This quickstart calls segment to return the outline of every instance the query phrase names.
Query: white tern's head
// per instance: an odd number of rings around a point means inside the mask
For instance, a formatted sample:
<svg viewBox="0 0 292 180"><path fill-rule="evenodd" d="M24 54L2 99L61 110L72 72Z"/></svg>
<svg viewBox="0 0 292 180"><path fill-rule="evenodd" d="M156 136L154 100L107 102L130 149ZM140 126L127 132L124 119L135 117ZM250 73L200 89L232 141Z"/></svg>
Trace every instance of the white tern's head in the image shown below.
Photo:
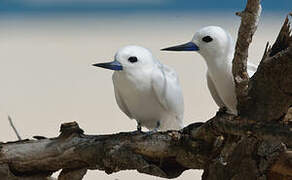
<svg viewBox="0 0 292 180"><path fill-rule="evenodd" d="M101 63L93 64L93 66L95 66L113 70L118 71L123 71L127 72L136 70L140 70L144 68L151 67L155 64L155 60L152 55L150 51L145 48L139 46L135 46L131 45L132 46L127 46L120 49L115 55L114 61L105 63Z"/></svg>
<svg viewBox="0 0 292 180"><path fill-rule="evenodd" d="M190 42L180 45L162 49L164 51L196 51L203 56L206 61L213 60L221 57L225 57L228 56L233 53L234 46L233 41L230 35L230 34L220 27L216 26L208 26L199 30L194 34L193 38Z"/></svg>

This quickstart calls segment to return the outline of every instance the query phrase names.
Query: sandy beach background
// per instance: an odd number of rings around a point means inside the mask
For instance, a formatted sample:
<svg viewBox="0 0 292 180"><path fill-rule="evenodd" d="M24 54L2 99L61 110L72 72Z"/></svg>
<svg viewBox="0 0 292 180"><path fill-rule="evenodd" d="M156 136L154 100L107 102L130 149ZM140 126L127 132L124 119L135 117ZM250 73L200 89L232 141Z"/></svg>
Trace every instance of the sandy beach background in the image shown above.
<svg viewBox="0 0 292 180"><path fill-rule="evenodd" d="M136 127L136 122L128 119L119 109L115 101L111 76L113 72L91 66L94 63L112 60L115 53L120 47L127 45L139 45L148 48L162 62L172 67L178 72L185 99L185 113L184 124L187 125L194 122L204 122L213 116L217 109L207 89L205 76L206 66L202 58L196 53L180 53L160 52L158 49L189 41L192 37L194 32L200 28L209 25L218 25L224 28L236 37L240 19L234 15L234 12L218 13L207 13L203 16L199 13L174 13L169 15L157 14L140 15L132 14L113 16L103 16L98 14L79 16L55 16L45 17L10 15L0 17L0 130L0 141L14 141L16 137L8 123L7 114L11 116L22 138L30 138L35 135L41 135L49 137L57 136L61 122L77 121L87 134L109 134L124 131L133 131ZM273 42L282 24L286 14L281 12L277 13L268 12L263 14L257 31L250 49L250 60L257 64L261 58L267 41ZM131 171L125 171L108 175L101 171L88 171L85 179L121 180L138 179L142 180L163 179ZM202 171L196 170L185 171L177 180L187 180L200 179Z"/></svg>

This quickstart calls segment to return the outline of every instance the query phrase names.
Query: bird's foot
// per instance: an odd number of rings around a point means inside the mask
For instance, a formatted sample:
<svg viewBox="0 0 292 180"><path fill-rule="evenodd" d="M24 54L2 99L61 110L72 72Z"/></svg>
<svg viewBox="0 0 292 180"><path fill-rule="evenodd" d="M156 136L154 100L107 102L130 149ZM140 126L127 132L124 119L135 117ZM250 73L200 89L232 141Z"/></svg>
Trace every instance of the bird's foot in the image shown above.
<svg viewBox="0 0 292 180"><path fill-rule="evenodd" d="M136 130L129 132L131 135L135 135L143 133L141 130Z"/></svg>
<svg viewBox="0 0 292 180"><path fill-rule="evenodd" d="M157 132L158 132L158 128L154 128L154 129L147 132L146 133L147 136L149 136Z"/></svg>
<svg viewBox="0 0 292 180"><path fill-rule="evenodd" d="M133 136L134 135L142 133L142 128L141 123L138 122L137 126L137 130L130 132Z"/></svg>
<svg viewBox="0 0 292 180"><path fill-rule="evenodd" d="M160 127L160 121L157 121L156 127L154 129L147 132L146 133L148 136L153 134L157 132L158 132L158 131Z"/></svg>

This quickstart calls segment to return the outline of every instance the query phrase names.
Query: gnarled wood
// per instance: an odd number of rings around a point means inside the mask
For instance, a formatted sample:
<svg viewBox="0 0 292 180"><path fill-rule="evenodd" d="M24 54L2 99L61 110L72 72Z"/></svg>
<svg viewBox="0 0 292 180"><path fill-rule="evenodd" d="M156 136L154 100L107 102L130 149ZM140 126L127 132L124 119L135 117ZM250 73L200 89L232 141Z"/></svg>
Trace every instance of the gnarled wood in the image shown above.
<svg viewBox="0 0 292 180"><path fill-rule="evenodd" d="M222 169L225 178L238 176L239 172L227 173L226 167L239 166L250 167L254 170L253 166L258 166L257 162L262 162L263 166L261 172L267 170L268 166L264 166L266 161L270 158L271 163L279 159L272 169L278 173L289 175L292 170L291 164L287 164L283 159L283 155L279 155L286 150L286 146L281 143L282 139L292 142L292 136L288 129L292 129L292 125L287 125L286 132L280 131L277 132L277 124L270 128L275 130L275 132L278 136L260 136L268 132L267 131L264 124L256 124L252 125L248 121L244 126L244 122L237 120L235 116L231 115L220 115L220 114L205 123L198 123L192 124L181 131L176 131L160 132L150 135L138 132L132 133L121 133L110 135L85 135L79 127L77 123L69 123L61 125L61 133L58 137L36 140L28 140L5 143L1 144L0 159L0 175L4 173L4 180L22 178L48 177L54 172L63 169L58 179L70 179L71 176L82 178L87 169L97 169L102 170L109 174L118 171L130 169L135 169L139 172L167 178L173 178L177 177L184 171L188 169L205 169L204 178L210 179L208 172L212 172L214 168L218 169ZM253 160L255 165L250 165L250 160L246 160L247 155L252 153L257 150L258 157L257 161ZM233 133L243 127L248 127L243 129L246 133L241 132L237 133ZM257 132L253 133L253 126L258 126ZM250 151L244 149L252 144L253 145ZM257 138L261 138L261 144L257 143ZM226 125L226 121L230 121L231 125ZM274 145L270 146L269 141Z"/></svg>
<svg viewBox="0 0 292 180"><path fill-rule="evenodd" d="M7 179L11 177L17 176L21 177L26 176L49 176L54 172L60 169L87 169L98 169L110 173L128 169L135 169L140 172L162 177L171 178L179 176L184 170L192 168L202 169L207 161L208 157L208 150L212 150L212 144L202 144L200 140L196 141L187 133L176 131L163 132L150 135L143 133L121 133L110 135L104 135L94 136L84 135L83 132L76 123L63 124L60 136L56 138L22 141L6 143L1 145L0 158L0 164L5 165L9 169ZM200 126L193 125L192 132ZM60 179L65 179L61 173Z"/></svg>
<svg viewBox="0 0 292 180"><path fill-rule="evenodd" d="M234 54L232 72L234 77L235 87L238 102L237 107L239 114L244 114L246 106L246 103L248 99L248 85L249 79L247 71L247 67L248 49L250 44L252 40L252 37L256 30L261 12L260 0L248 0L244 11L235 13L242 18L240 26L238 32L238 38L236 42L235 52Z"/></svg>
<svg viewBox="0 0 292 180"><path fill-rule="evenodd" d="M250 99L248 100L247 107L245 114L248 119L259 121L264 121L279 120L283 118L292 104L292 40L291 33L290 24L287 17L275 43L271 48L267 49L257 71L252 78L249 84L250 89L249 92Z"/></svg>

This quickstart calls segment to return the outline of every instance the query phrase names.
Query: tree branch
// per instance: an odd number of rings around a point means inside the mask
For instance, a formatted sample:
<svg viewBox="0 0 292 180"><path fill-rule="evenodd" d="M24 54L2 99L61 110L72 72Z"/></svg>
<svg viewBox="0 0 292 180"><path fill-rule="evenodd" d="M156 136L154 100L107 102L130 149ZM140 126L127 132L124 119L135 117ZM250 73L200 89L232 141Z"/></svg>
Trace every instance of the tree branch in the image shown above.
<svg viewBox="0 0 292 180"><path fill-rule="evenodd" d="M244 120L245 119L240 119L235 117L231 115L223 115L219 117L221 118L215 117L211 119L213 121L207 121L203 126L207 128L206 126L213 127L211 128L216 129L217 133L215 134L227 134L237 136L253 136L262 139L268 140L272 140L282 142L289 148L292 148L292 123L290 123L286 125L276 122L267 123L244 121L245 122L240 122L240 120Z"/></svg>
<svg viewBox="0 0 292 180"><path fill-rule="evenodd" d="M62 124L60 137L54 138L13 142L1 144L0 160L0 164L5 165L9 168L10 173L6 175L9 179L9 174L15 176L49 176L54 172L60 169L88 169L97 169L102 170L109 174L117 171L129 169L135 169L140 172L162 177L171 178L179 176L184 170L192 168L202 169L207 161L207 150L212 148L198 140L193 140L187 133L176 131L162 132L154 134L150 136L143 133L122 133L110 135L91 136L82 134L83 132L76 123ZM192 127L192 131L198 128L195 123Z"/></svg>
<svg viewBox="0 0 292 180"><path fill-rule="evenodd" d="M118 171L130 169L135 169L139 172L167 178L173 178L177 177L184 171L188 169L205 169L211 161L215 161L222 165L226 160L228 165L232 161L228 160L232 156L233 148L224 149L228 143L228 138L224 134L230 134L227 136L241 135L245 137L253 137L268 133L264 124L249 124L243 125L243 121L236 121L235 116L231 115L219 115L204 123L196 123L189 126L180 131L175 131L159 132L150 136L144 133L121 133L110 135L85 135L79 127L77 123L69 123L61 125L61 133L58 137L54 138L35 140L29 140L5 143L1 144L0 153L0 174L6 172L5 176L7 180L13 177L49 177L53 172L64 169L58 178L63 180L75 178L79 180L83 177L87 169L97 169L102 170L109 174ZM286 131L277 131L278 127L276 123L274 127L269 127L277 136L272 135L274 142L280 142L284 139L285 141L292 142L292 137L291 133L292 125L286 127ZM285 168L292 171L291 167L279 160L274 169L278 172L286 173ZM261 137L263 141L271 140L269 135ZM226 121L233 123L230 127ZM240 129L243 127L251 127L250 128ZM256 125L259 129L253 129ZM239 133L231 133L239 131Z"/></svg>
<svg viewBox="0 0 292 180"><path fill-rule="evenodd" d="M247 67L248 49L250 44L252 40L252 37L256 30L261 12L260 0L248 0L246 6L245 11L235 13L242 18L238 33L238 38L236 44L234 57L233 62L232 73L233 73L237 98L237 103L238 101L237 108L240 115L245 111L246 106L245 106L248 99L248 83L249 79L247 71Z"/></svg>

